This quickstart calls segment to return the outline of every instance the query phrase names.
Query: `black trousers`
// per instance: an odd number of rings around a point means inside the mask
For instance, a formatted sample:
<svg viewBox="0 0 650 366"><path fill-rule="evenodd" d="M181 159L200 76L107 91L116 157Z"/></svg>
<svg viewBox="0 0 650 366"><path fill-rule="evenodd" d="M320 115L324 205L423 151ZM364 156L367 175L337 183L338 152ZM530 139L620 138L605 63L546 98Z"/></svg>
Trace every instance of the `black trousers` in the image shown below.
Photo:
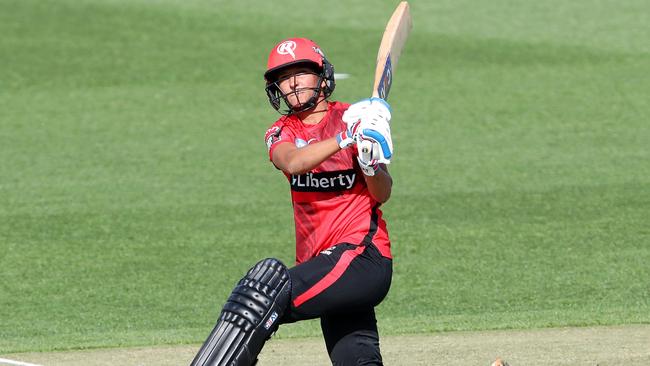
<svg viewBox="0 0 650 366"><path fill-rule="evenodd" d="M358 365L382 365L379 343L379 338L374 309L385 297L390 287L392 275L392 260L382 256L373 243L357 245L346 243L342 243L320 253L312 259L289 269L292 284L291 303L281 323L290 323L302 320L320 318L323 333L328 353L333 364L337 366Z"/></svg>

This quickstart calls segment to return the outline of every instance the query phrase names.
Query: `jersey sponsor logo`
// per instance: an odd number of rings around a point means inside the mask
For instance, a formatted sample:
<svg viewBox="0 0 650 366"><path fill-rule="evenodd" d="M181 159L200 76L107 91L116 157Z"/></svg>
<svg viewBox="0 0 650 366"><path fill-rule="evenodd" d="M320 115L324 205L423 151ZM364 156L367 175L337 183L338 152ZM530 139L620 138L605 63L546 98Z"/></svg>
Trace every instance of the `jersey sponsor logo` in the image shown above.
<svg viewBox="0 0 650 366"><path fill-rule="evenodd" d="M356 174L355 170L351 169L349 170L328 172L316 173L309 173L298 175L291 175L290 183L292 191L305 192L333 192L351 189L355 185Z"/></svg>
<svg viewBox="0 0 650 366"><path fill-rule="evenodd" d="M288 40L279 44L276 50L278 54L283 55L287 55L287 54L291 55L295 61L296 57L294 51L296 47L296 43L294 41Z"/></svg>
<svg viewBox="0 0 650 366"><path fill-rule="evenodd" d="M306 140L300 138L296 138L295 143L296 147L299 148L303 147L315 141L317 140L314 138L312 138L307 141L304 141Z"/></svg>
<svg viewBox="0 0 650 366"><path fill-rule="evenodd" d="M296 147L299 148L306 146L308 144L307 141L304 140L300 138L296 138L295 143Z"/></svg>

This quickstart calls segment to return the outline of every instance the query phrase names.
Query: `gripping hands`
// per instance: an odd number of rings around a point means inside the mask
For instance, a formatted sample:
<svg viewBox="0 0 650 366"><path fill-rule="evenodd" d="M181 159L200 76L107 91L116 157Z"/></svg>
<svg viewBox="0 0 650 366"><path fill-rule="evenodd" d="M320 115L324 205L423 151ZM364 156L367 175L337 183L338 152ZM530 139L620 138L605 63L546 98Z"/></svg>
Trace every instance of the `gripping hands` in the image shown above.
<svg viewBox="0 0 650 366"><path fill-rule="evenodd" d="M348 146L355 142L358 150L358 162L365 175L373 176L379 163L385 164L389 164L393 154L393 148L390 127L391 112L388 103L382 99L378 98L369 98L356 103L350 106L343 114L342 119L348 126L348 130L343 132L351 133L350 138L352 142Z"/></svg>
<svg viewBox="0 0 650 366"><path fill-rule="evenodd" d="M336 137L337 142L342 150L343 149L347 148L356 143L356 137L358 133L358 129L362 121L358 120L353 123L347 123L347 129L339 133Z"/></svg>

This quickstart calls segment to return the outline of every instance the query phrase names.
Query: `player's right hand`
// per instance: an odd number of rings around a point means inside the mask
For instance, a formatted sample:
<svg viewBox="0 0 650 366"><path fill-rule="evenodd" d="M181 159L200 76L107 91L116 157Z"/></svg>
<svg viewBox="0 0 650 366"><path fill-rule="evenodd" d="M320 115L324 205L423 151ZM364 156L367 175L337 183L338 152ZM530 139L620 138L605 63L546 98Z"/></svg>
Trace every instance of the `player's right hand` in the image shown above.
<svg viewBox="0 0 650 366"><path fill-rule="evenodd" d="M359 128L359 133L357 134L356 141L359 155L368 154L375 160L383 164L389 164L393 155L393 149L392 138L389 124L384 119L377 119L379 120L363 121L361 122Z"/></svg>
<svg viewBox="0 0 650 366"><path fill-rule="evenodd" d="M375 158L380 163L389 164L392 157L393 151L392 139L390 129L390 124L391 114L390 107L385 100L378 98L369 98L353 104L345 111L342 117L343 121L349 126L354 125L357 132L352 136L355 140L360 156L363 150L369 150L372 143Z"/></svg>
<svg viewBox="0 0 650 366"><path fill-rule="evenodd" d="M374 176L379 166L379 163L377 159L378 155L377 152L379 148L378 144L366 140L357 144L358 151L357 160L360 167L364 175L369 176ZM362 152L362 148L368 148L368 152ZM363 142L368 142L367 144Z"/></svg>
<svg viewBox="0 0 650 366"><path fill-rule="evenodd" d="M373 161L367 162L363 161L360 157L357 157L358 163L364 175L369 176L374 176L376 173L379 167L379 165L376 160L371 160Z"/></svg>

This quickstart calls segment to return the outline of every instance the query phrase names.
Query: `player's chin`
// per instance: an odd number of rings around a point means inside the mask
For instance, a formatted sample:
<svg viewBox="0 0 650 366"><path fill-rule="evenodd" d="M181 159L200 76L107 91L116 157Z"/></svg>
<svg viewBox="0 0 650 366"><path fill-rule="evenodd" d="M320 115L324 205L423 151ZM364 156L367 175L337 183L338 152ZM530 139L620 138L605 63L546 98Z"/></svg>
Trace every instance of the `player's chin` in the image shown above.
<svg viewBox="0 0 650 366"><path fill-rule="evenodd" d="M300 95L302 96L288 98L288 101L291 106L292 109L297 110L301 109L309 99L309 96L305 95Z"/></svg>
<svg viewBox="0 0 650 366"><path fill-rule="evenodd" d="M297 106L300 104L300 100L293 95L286 97L286 100L290 106L295 108Z"/></svg>

